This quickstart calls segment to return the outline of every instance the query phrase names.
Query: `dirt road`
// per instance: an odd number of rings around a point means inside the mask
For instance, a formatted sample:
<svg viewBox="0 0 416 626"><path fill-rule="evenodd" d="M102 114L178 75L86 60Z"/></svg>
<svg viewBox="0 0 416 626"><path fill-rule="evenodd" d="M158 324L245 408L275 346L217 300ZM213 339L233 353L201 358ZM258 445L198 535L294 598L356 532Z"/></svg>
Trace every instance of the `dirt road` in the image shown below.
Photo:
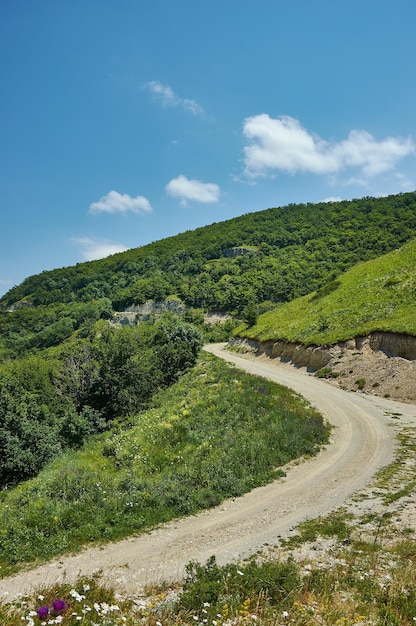
<svg viewBox="0 0 416 626"><path fill-rule="evenodd" d="M64 580L74 582L79 575L92 575L100 571L103 579L122 591L135 595L148 583L181 579L186 564L191 560L203 562L214 553L219 563L242 559L253 554L265 545L272 545L302 520L327 513L342 504L348 496L366 485L377 470L391 461L394 453L395 429L402 423L415 423L416 407L356 393L346 392L302 372L266 359L249 358L224 351L221 346L215 345L205 349L224 358L249 372L278 382L300 393L334 425L331 443L315 457L290 468L287 477L198 515L169 523L149 533L99 548L90 548L75 556L67 556L38 568L0 581L0 599L11 600L19 593L27 595L41 586ZM392 413L400 413L400 420L392 420Z"/></svg>

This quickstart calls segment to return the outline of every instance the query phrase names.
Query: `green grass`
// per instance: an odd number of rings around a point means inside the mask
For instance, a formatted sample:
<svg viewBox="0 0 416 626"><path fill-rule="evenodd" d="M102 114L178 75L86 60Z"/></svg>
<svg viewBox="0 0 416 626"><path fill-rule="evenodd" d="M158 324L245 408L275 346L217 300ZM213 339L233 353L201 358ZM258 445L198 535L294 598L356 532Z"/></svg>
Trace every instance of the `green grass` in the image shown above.
<svg viewBox="0 0 416 626"><path fill-rule="evenodd" d="M243 494L282 475L281 467L292 459L317 453L320 445L328 441L329 429L319 414L294 392L268 381L244 374L221 360L204 353L196 366L176 384L159 395L154 408L130 419L130 423L113 432L90 440L81 451L67 453L51 462L37 477L14 488L0 492L0 576L4 576L25 563L40 562L92 542L115 540L144 530L163 522L219 504L225 498Z"/></svg>
<svg viewBox="0 0 416 626"><path fill-rule="evenodd" d="M324 517L320 517L315 519L307 520L298 525L296 534L292 536L282 543L289 546L296 546L308 542L313 542L319 537L326 537L324 538L334 537L341 541L349 541L351 530L348 523L354 517L345 511L341 510L337 510Z"/></svg>
<svg viewBox="0 0 416 626"><path fill-rule="evenodd" d="M221 565L212 557L205 563L188 563L186 578L173 585L161 584L145 589L143 596L128 597L99 584L97 580L80 579L73 588L67 584L37 590L34 595L6 605L0 603L0 625L7 626L25 623L31 626L40 622L34 615L41 605L51 606L55 599L63 599L68 607L60 623L64 626L117 626L121 624L149 626L172 626L191 625L224 626L256 624L260 626L353 626L412 626L416 620L416 542L413 528L405 528L401 531L394 527L394 516L388 512L380 513L369 510L357 516L349 514L348 509L340 509L324 517L308 521L298 527L298 539L291 544L295 547L307 541L310 549L301 560L294 560L288 543L282 546L283 550L277 558L262 553L241 563ZM410 484L414 475L414 433L410 428L400 440L397 460L379 472L373 486L386 496L395 492L398 485ZM333 538L327 555L313 552L318 538ZM210 372L205 381L209 385L216 384ZM51 619L43 622L46 626L57 623ZM372 524L371 530L363 530L366 524Z"/></svg>
<svg viewBox="0 0 416 626"><path fill-rule="evenodd" d="M263 341L278 339L310 345L328 345L379 330L416 335L416 240L395 251L370 261L359 264L316 292L276 307L275 309L260 316L256 324L249 328L242 325L235 330L235 335Z"/></svg>
<svg viewBox="0 0 416 626"><path fill-rule="evenodd" d="M205 564L189 563L186 578L173 587L164 585L147 589L146 596L131 598L117 594L110 588L100 586L96 580L81 579L72 587L66 584L38 590L34 596L17 601L9 605L0 605L0 623L4 626L42 623L46 625L58 623L52 616L41 622L35 615L40 606L51 607L54 600L61 599L68 606L59 623L64 626L111 626L124 625L163 626L198 625L223 626L256 624L263 626L291 624L295 626L353 626L412 626L416 615L416 542L407 539L383 548L373 543L356 542L347 548L341 547L333 551L330 563L309 560L303 564L290 559L258 561L251 559L241 564L218 565L212 556Z"/></svg>
<svg viewBox="0 0 416 626"><path fill-rule="evenodd" d="M416 442L414 436L413 429L404 429L396 436L399 444L396 454L395 460L390 464L378 472L374 484L374 488L384 489L383 502L386 506L414 492L416 488L416 476L415 472L416 466ZM395 417L397 413L390 416Z"/></svg>

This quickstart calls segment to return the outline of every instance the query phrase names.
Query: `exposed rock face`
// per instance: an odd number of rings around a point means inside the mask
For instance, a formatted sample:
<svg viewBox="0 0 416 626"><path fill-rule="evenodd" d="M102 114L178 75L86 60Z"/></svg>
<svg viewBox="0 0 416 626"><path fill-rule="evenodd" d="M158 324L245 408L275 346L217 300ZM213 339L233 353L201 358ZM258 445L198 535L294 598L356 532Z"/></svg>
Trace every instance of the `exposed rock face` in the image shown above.
<svg viewBox="0 0 416 626"><path fill-rule="evenodd" d="M224 256L229 258L233 258L247 254L252 254L250 255L256 254L256 251L252 248L241 246L239 247L235 247L229 248L224 250L223 254Z"/></svg>
<svg viewBox="0 0 416 626"><path fill-rule="evenodd" d="M331 358L328 348L318 347L308 347L298 344L281 341L256 342L250 340L235 338L230 342L235 346L253 352L257 354L279 359L283 362L289 362L298 367L305 367L310 371L316 371L327 365Z"/></svg>
<svg viewBox="0 0 416 626"><path fill-rule="evenodd" d="M375 332L368 335L330 346L309 346L281 341L257 342L236 337L230 343L240 349L252 352L257 355L278 359L282 362L298 367L305 367L309 373L315 373L326 367L329 382L350 390L361 391L402 401L416 403L416 336L386 332Z"/></svg>
<svg viewBox="0 0 416 626"><path fill-rule="evenodd" d="M21 300L21 301L15 303L9 306L6 310L9 312L13 312L20 309L25 308L35 308L35 306L30 302L25 300Z"/></svg>
<svg viewBox="0 0 416 626"><path fill-rule="evenodd" d="M368 336L370 348L375 351L380 350L390 357L401 357L410 360L416 360L416 337L409 335L387 332L375 332ZM367 338L357 338L365 341Z"/></svg>
<svg viewBox="0 0 416 626"><path fill-rule="evenodd" d="M178 314L182 313L187 309L179 300L171 300L158 301L148 301L140 305L133 305L129 307L124 311L114 313L111 322L115 325L135 325L139 321L146 321L150 319L155 315L160 315L165 312L169 311Z"/></svg>

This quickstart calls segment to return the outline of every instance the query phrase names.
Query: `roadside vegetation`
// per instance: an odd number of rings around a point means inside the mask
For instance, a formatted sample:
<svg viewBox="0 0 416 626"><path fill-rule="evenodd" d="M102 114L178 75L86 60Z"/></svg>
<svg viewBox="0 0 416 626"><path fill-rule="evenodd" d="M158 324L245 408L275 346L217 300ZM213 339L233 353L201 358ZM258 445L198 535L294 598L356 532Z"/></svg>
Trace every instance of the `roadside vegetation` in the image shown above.
<svg viewBox="0 0 416 626"><path fill-rule="evenodd" d="M367 506L353 514L349 505L325 517L307 521L296 529L290 539L241 563L231 563L220 567L212 556L206 563L189 562L185 578L174 585L163 583L146 588L144 595L126 596L99 584L97 579L79 579L74 586L66 584L37 590L33 597L23 598L9 605L0 604L0 623L4 626L13 626L17 623L74 626L114 626L118 625L169 626L192 625L203 626L224 626L256 624L268 626L412 626L416 620L416 540L414 527L402 523L403 506L411 491L414 497L415 435L411 430L400 440L399 461L380 471L373 484L361 493L355 494L352 499L367 502ZM399 483L405 489L394 509L389 509ZM63 610L60 615L53 606Z"/></svg>
<svg viewBox="0 0 416 626"><path fill-rule="evenodd" d="M89 438L80 451L67 451L46 465L35 478L0 492L0 576L4 576L27 563L40 562L90 543L111 541L142 531L170 519L187 515L218 504L227 497L239 496L282 475L282 467L292 459L315 454L321 445L328 441L329 429L320 415L300 397L284 387L244 374L218 359L204 353L196 366L168 389L159 393L153 400L154 408L132 415L109 432Z"/></svg>
<svg viewBox="0 0 416 626"><path fill-rule="evenodd" d="M416 241L412 241L397 250L369 261L360 263L324 286L317 291L279 306L260 316L253 326L241 325L234 330L236 335L261 341L274 340L283 340L305 344L326 345L368 334L373 331L386 331L416 335L415 297L416 293Z"/></svg>

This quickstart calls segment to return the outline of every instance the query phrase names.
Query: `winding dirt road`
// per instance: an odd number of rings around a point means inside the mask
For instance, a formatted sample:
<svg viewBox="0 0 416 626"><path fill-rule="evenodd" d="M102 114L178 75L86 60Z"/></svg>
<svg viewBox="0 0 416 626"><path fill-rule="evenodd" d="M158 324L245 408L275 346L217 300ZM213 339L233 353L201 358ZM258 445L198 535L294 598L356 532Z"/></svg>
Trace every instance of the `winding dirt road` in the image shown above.
<svg viewBox="0 0 416 626"><path fill-rule="evenodd" d="M61 581L74 582L80 575L90 576L100 572L103 580L130 594L139 594L147 583L181 580L187 563L192 560L203 562L213 554L220 564L250 556L266 545L273 545L293 527L303 520L325 514L339 506L354 492L364 487L379 468L389 463L393 458L395 442L395 427L400 423L415 423L416 407L356 393L346 392L296 369L262 358L246 357L225 351L222 345L210 345L205 349L231 362L250 373L267 378L291 388L300 393L334 426L331 443L315 457L290 468L285 478L195 516L168 523L149 533L98 548L89 548L76 556L66 556L37 568L0 581L0 600L12 600L19 594L28 595L40 587ZM401 414L400 420L391 420L393 412Z"/></svg>

